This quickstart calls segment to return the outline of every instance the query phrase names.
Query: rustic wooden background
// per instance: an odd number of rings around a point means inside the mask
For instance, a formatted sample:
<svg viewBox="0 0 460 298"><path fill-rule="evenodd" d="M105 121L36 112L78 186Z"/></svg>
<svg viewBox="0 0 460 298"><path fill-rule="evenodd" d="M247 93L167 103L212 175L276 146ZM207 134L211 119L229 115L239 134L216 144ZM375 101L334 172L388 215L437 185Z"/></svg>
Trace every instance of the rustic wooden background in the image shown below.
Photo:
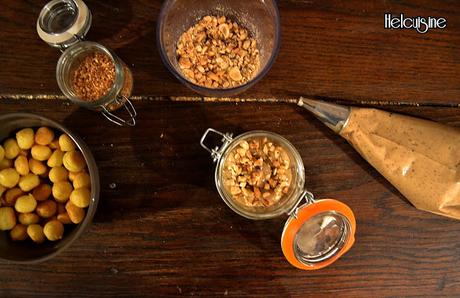
<svg viewBox="0 0 460 298"><path fill-rule="evenodd" d="M54 76L55 66L60 53L44 44L36 35L35 24L39 11L46 1L4 0L0 10L0 113L27 111L50 117L63 123L84 138L94 153L100 169L102 189L101 199L94 223L73 246L51 261L31 266L0 263L0 297L14 297L30 295L55 296L152 296L317 297L326 296L364 297L436 295L455 296L460 292L460 235L459 222L416 210L345 142L295 105L283 103L180 102L171 100L170 96L194 96L168 73L160 61L155 44L155 27L161 1L86 1L94 15L93 26L87 38L111 46L133 70L139 120L136 128L118 128L109 124L101 115L77 108L60 99L49 99L60 94ZM382 105L386 109L423 117L460 127L460 50L460 5L458 1L318 1L284 0L279 3L282 19L283 42L278 60L268 76L241 98L293 98L302 95L355 104ZM309 189L319 197L332 197L340 199L352 207L357 217L357 242L350 252L332 266L316 272L305 272L294 269L284 260L280 247L280 235L286 218L260 222L245 220L230 211L219 197L213 183L213 165L208 155L197 143L207 127L238 133L256 129L267 129L286 136L300 151L306 167ZM449 27L422 35L410 31L389 31L383 29L383 12L446 17Z"/></svg>

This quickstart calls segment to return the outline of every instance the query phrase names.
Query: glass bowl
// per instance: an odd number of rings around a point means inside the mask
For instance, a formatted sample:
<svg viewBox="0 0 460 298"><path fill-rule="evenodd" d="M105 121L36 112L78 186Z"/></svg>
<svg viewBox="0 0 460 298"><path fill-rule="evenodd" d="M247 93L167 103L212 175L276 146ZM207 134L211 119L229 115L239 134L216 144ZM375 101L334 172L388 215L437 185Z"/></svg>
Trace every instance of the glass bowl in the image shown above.
<svg viewBox="0 0 460 298"><path fill-rule="evenodd" d="M252 0L248 1L232 0L166 0L161 10L157 26L157 44L162 60L171 73L182 83L191 89L203 95L213 97L224 97L236 95L250 88L266 75L272 66L279 52L281 33L279 11L275 0ZM249 31L252 37L256 39L260 53L260 67L258 72L251 80L244 84L236 87L224 89L214 89L196 85L184 77L178 65L176 50L177 43L181 35L205 15L223 15L235 20Z"/></svg>
<svg viewBox="0 0 460 298"><path fill-rule="evenodd" d="M0 115L0 142L18 130L28 127L35 127L46 126L69 135L85 158L90 176L91 180L91 197L90 204L86 211L86 215L83 221L77 225L67 225L63 239L55 242L47 241L41 244L35 244L31 241L20 241L16 242L11 240L8 232L0 231L0 259L17 263L36 263L51 259L71 245L83 232L93 219L99 199L100 186L99 175L97 167L94 158L86 144L80 138L63 126L56 122L44 117L32 114L22 113L13 113L9 114Z"/></svg>

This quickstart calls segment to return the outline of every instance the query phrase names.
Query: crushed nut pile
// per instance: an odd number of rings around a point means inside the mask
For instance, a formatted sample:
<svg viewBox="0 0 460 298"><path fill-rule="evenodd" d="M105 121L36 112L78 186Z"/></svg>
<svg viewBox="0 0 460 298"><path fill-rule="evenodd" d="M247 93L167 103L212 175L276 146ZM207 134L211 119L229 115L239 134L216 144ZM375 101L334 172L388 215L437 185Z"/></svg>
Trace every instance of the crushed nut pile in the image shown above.
<svg viewBox="0 0 460 298"><path fill-rule="evenodd" d="M230 153L224 164L223 176L224 178L224 186L237 202L249 207L268 207L280 201L283 196L289 192L292 179L292 170L290 166L290 159L285 149L264 137L241 141Z"/></svg>
<svg viewBox="0 0 460 298"><path fill-rule="evenodd" d="M72 80L73 88L79 98L86 101L94 101L99 99L107 93L114 83L115 77L115 68L114 64L106 54L97 52L87 55L73 73Z"/></svg>
<svg viewBox="0 0 460 298"><path fill-rule="evenodd" d="M192 82L198 85L210 88L229 88L241 85L251 80L258 71L260 63L259 53L256 40L250 37L248 31L236 23L229 20L224 16L205 16L195 25L182 34L177 45L177 53L179 66L186 78Z"/></svg>

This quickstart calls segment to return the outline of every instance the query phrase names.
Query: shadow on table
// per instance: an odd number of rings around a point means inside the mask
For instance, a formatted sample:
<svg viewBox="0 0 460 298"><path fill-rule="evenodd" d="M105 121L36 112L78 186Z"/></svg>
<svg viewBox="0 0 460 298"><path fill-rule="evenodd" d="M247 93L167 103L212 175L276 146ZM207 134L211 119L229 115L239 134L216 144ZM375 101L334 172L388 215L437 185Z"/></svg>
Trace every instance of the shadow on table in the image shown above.
<svg viewBox="0 0 460 298"><path fill-rule="evenodd" d="M88 33L87 39L102 43L111 46L115 45L121 41L120 34L125 31L131 22L136 19L133 12L132 1L117 0L113 0L109 2L95 1L88 1L87 4L92 13L92 23L90 31Z"/></svg>
<svg viewBox="0 0 460 298"><path fill-rule="evenodd" d="M210 116L212 112L205 104L189 103L191 104L165 102L149 102L150 107L141 111L136 128L131 130L131 137L134 156L149 177L148 181L151 187L167 196L169 201L163 207L176 207L183 204L188 198L187 193L197 189L216 189L213 180L215 166L212 161L210 156L199 144L200 138L208 127L215 126L231 128L231 124L222 119L217 123L212 120ZM157 207L152 211L157 213L162 206L154 203L153 207ZM176 193L176 198L171 197L167 193ZM182 193L183 197L177 197Z"/></svg>
<svg viewBox="0 0 460 298"><path fill-rule="evenodd" d="M152 102L143 101L135 103L139 110L138 125L132 128L113 126L100 114L78 108L64 121L65 125L83 137L91 149L97 161L100 171L102 193L94 222L114 222L128 219L137 222L133 214L140 214L152 216L169 211L176 216L185 218L169 218L163 228L168 227L178 243L183 243L190 253L189 258L206 262L208 252L216 252L210 271L222 272L219 276L209 278L222 282L230 277L236 280L246 280L248 273L258 277L249 279L251 283L266 281L279 296L289 296L287 290L276 278L280 271L291 272L291 267L284 259L280 243L281 233L287 216L263 221L248 220L232 212L220 198L215 187L214 178L215 167L208 152L199 145L200 138L209 126L223 132L232 132L237 135L247 130L240 125L251 126L251 122L241 124L238 118L232 112L222 113L219 108L229 104ZM218 246L222 244L238 243L236 250L228 254ZM195 236L183 233L179 223L189 222L196 226L184 228L185 231L197 231ZM114 190L108 186L115 180L118 184ZM208 141L217 145L221 140L217 138ZM198 239L210 239L213 243L206 244ZM197 262L188 262L191 271ZM243 108L247 113L252 109ZM151 227L154 234L155 227Z"/></svg>
<svg viewBox="0 0 460 298"><path fill-rule="evenodd" d="M109 122L99 113L78 108L63 121L65 125L84 139L94 155L99 168L101 184L101 195L95 221L108 222L118 219L130 217L130 210L142 208L148 210L151 214L184 206L191 207L209 206L209 204L221 202L216 191L216 199L210 203L208 198L201 198L197 201L190 201L191 194L198 189L215 189L213 178L214 168L210 155L199 145L200 138L208 127L226 128L236 132L241 131L237 127L215 116L213 121L209 117L212 113L205 104L185 103L172 104L166 100L153 102L143 101L134 103L139 111L136 127L119 127Z"/></svg>

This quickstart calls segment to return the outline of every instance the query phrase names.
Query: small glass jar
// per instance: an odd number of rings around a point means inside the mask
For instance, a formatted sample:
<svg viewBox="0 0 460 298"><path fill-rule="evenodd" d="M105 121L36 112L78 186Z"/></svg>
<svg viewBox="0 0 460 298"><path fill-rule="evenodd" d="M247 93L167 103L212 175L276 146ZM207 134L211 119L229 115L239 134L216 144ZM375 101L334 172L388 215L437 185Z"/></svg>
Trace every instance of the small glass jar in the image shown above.
<svg viewBox="0 0 460 298"><path fill-rule="evenodd" d="M53 0L44 6L39 16L37 23L37 31L40 38L53 47L57 47L63 52L57 64L56 73L56 78L59 86L64 95L74 103L87 109L100 112L110 121L121 126L135 126L137 113L135 107L129 99L131 95L133 87L133 77L131 71L121 59L110 49L100 44L93 42L83 41L91 26L92 18L90 10L82 0ZM102 97L94 101L84 100L78 96L73 87L72 80L72 76L74 72L86 57L97 52L98 52L108 57L114 65L115 71L115 78L112 85ZM124 119L113 112L124 107L129 119Z"/></svg>
<svg viewBox="0 0 460 298"><path fill-rule="evenodd" d="M135 121L136 111L133 105L129 99L131 95L133 86L133 79L131 71L119 57L112 51L106 47L96 43L87 41L78 43L64 51L57 64L56 73L57 82L61 90L66 97L70 99L73 103L91 110L99 111L110 121L118 125L126 125L135 126ZM98 52L108 56L115 67L115 79L111 87L104 96L95 101L87 101L79 98L73 87L72 79L72 75L74 71L80 64L83 59L96 52ZM112 112L124 106L130 116L130 120L126 121L112 113Z"/></svg>
<svg viewBox="0 0 460 298"><path fill-rule="evenodd" d="M271 219L287 213L288 217L281 238L281 246L286 259L294 266L300 269L309 270L319 269L329 265L350 249L354 242L356 223L354 215L351 209L341 202L331 199L315 200L313 194L305 188L305 172L303 163L299 153L291 143L282 136L266 131L251 131L233 138L231 133L222 133L211 128L203 134L200 142L201 146L208 151L213 159L217 164L215 172L215 183L220 196L229 207L238 214L249 219L256 220ZM224 169L226 162L230 155L242 142L261 138L265 138L283 148L289 158L289 168L291 176L289 189L281 199L269 207L249 207L234 199L224 184ZM222 144L211 149L204 143L210 133L216 134L222 138Z"/></svg>

